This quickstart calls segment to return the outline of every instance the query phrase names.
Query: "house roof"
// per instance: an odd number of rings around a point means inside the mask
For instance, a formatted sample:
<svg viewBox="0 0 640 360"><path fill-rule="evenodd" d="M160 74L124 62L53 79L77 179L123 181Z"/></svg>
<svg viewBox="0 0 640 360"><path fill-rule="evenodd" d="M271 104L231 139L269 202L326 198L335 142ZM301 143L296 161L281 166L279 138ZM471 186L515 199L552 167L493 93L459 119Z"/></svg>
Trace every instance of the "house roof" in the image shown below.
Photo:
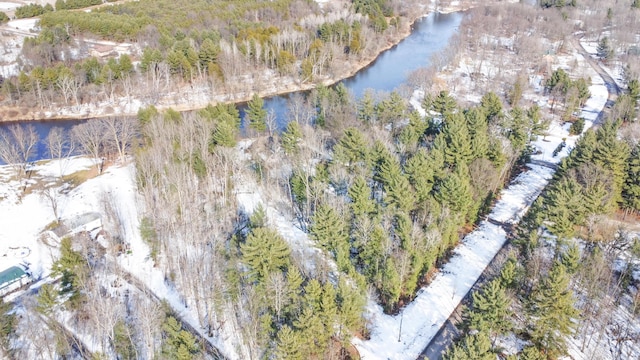
<svg viewBox="0 0 640 360"><path fill-rule="evenodd" d="M26 275L25 271L21 268L17 266L13 266L1 272L0 273L0 287L6 283L10 283L20 278L25 275Z"/></svg>

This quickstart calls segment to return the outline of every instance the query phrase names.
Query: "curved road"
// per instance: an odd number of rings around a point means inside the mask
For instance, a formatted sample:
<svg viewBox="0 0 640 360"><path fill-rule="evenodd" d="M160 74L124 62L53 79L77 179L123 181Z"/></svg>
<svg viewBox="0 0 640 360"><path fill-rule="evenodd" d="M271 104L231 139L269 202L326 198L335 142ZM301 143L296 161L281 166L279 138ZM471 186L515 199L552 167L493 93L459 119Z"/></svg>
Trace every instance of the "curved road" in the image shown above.
<svg viewBox="0 0 640 360"><path fill-rule="evenodd" d="M437 360L442 359L444 353L460 335L460 331L457 326L462 322L462 313L464 304L468 303L471 297L471 293L476 290L486 281L487 275L502 267L508 253L509 241L507 241L489 264L477 281L435 336L419 356L419 360L427 359L432 360ZM608 100L605 108L601 110L593 126L600 125L603 121L606 108L613 104L622 91L615 81L602 67L599 61L593 58L583 47L578 38L571 38L569 41L578 52L584 57L586 62L601 76L608 91ZM509 237L512 235L512 231L509 227L503 226Z"/></svg>

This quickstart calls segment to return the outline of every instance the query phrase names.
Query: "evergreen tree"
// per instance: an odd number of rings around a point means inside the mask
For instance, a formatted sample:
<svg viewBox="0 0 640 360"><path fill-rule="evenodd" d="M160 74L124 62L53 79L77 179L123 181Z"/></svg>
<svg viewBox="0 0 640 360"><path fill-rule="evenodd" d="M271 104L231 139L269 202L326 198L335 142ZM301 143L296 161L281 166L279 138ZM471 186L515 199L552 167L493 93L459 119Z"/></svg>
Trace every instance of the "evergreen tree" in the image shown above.
<svg viewBox="0 0 640 360"><path fill-rule="evenodd" d="M457 343L444 355L444 359L449 360L496 360L496 354L492 352L490 339L485 332L479 332L473 335L466 335L463 340Z"/></svg>
<svg viewBox="0 0 640 360"><path fill-rule="evenodd" d="M433 100L431 106L431 110L444 116L452 113L457 109L457 104L454 98L445 90L442 90Z"/></svg>
<svg viewBox="0 0 640 360"><path fill-rule="evenodd" d="M367 143L368 143L363 134L357 128L347 128L342 137L334 148L334 156L336 160L343 162L348 166L353 166L357 164L361 164L365 167L369 167L369 151Z"/></svg>
<svg viewBox="0 0 640 360"><path fill-rule="evenodd" d="M465 112L465 117L471 142L472 158L485 158L489 150L488 123L487 122L486 116L481 108L473 108Z"/></svg>
<svg viewBox="0 0 640 360"><path fill-rule="evenodd" d="M57 299L58 295L53 285L48 283L42 285L38 291L37 302L36 310L41 313L45 315L50 315L57 303Z"/></svg>
<svg viewBox="0 0 640 360"><path fill-rule="evenodd" d="M72 241L70 237L66 237L61 240L60 251L60 258L53 263L52 268L52 276L62 276L61 281L61 294L71 294L69 300L74 301L78 300L81 294L80 293L81 280L85 277L88 271L88 266L85 260L81 254L73 249L72 245Z"/></svg>
<svg viewBox="0 0 640 360"><path fill-rule="evenodd" d="M277 343L276 347L275 358L279 360L303 360L302 340L299 333L293 330L287 325L283 325L277 335Z"/></svg>
<svg viewBox="0 0 640 360"><path fill-rule="evenodd" d="M215 128L212 134L210 146L210 151L212 154L216 146L221 146L231 148L235 146L237 142L236 143L237 128L231 123L224 121L220 121L222 122L217 123Z"/></svg>
<svg viewBox="0 0 640 360"><path fill-rule="evenodd" d="M469 164L473 158L473 151L471 147L472 144L466 122L462 114L457 113L445 116L443 129L436 139L434 146L443 149L445 156L445 162L451 166L457 166L461 164Z"/></svg>
<svg viewBox="0 0 640 360"><path fill-rule="evenodd" d="M467 215L472 208L472 192L468 173L458 168L444 179L439 185L435 197L440 203L459 213Z"/></svg>
<svg viewBox="0 0 640 360"><path fill-rule="evenodd" d="M325 332L321 317L319 315L321 311L315 311L309 307L305 307L299 317L293 324L296 331L300 333L301 347L303 353L306 359L322 354L327 345L327 341L331 335Z"/></svg>
<svg viewBox="0 0 640 360"><path fill-rule="evenodd" d="M355 216L367 215L375 211L375 201L371 197L371 190L367 183L365 178L361 176L357 176L348 191L348 195L351 200L351 204L350 206L352 211Z"/></svg>
<svg viewBox="0 0 640 360"><path fill-rule="evenodd" d="M480 105L486 115L488 121L493 122L500 120L502 113L503 108L502 103L499 97L493 92L488 92L482 97Z"/></svg>
<svg viewBox="0 0 640 360"><path fill-rule="evenodd" d="M283 148L286 153L290 155L294 155L298 153L298 143L302 136L301 130L299 125L296 121L292 121L287 124L285 131L281 134L281 141Z"/></svg>
<svg viewBox="0 0 640 360"><path fill-rule="evenodd" d="M614 187L612 192L614 202L622 202L621 193L625 179L626 171L626 161L628 158L630 150L626 142L617 138L617 134L620 122L607 121L599 128L596 134L597 145L593 152L593 163L607 170L612 174Z"/></svg>
<svg viewBox="0 0 640 360"><path fill-rule="evenodd" d="M246 116L249 122L249 127L255 130L260 133L266 131L266 122L267 112L264 108L264 103L263 99L256 94L254 94L251 100L247 104Z"/></svg>
<svg viewBox="0 0 640 360"><path fill-rule="evenodd" d="M359 100L358 107L358 119L366 123L372 123L376 121L376 106L374 98L372 93L370 90L366 90L363 95Z"/></svg>
<svg viewBox="0 0 640 360"><path fill-rule="evenodd" d="M355 288L343 278L340 278L338 285L337 298L338 312L340 320L339 322L343 329L341 329L340 334L343 339L349 339L351 333L362 328L364 319L362 318L364 308L366 303L366 298L364 294L356 288Z"/></svg>
<svg viewBox="0 0 640 360"><path fill-rule="evenodd" d="M624 201L624 205L626 208L633 209L640 212L640 143L634 147L627 161L625 182L623 188L622 196Z"/></svg>
<svg viewBox="0 0 640 360"><path fill-rule="evenodd" d="M568 274L572 274L576 272L580 264L581 257L579 248L574 244L572 244L561 254L560 261L567 271Z"/></svg>
<svg viewBox="0 0 640 360"><path fill-rule="evenodd" d="M164 356L171 359L184 360L192 359L199 351L199 349L195 338L187 330L182 330L182 325L172 316L168 317L163 325L164 341L162 352Z"/></svg>
<svg viewBox="0 0 640 360"><path fill-rule="evenodd" d="M382 302L387 310L393 309L396 305L401 295L402 285L400 277L395 266L394 259L390 257L385 260L382 273L381 294Z"/></svg>
<svg viewBox="0 0 640 360"><path fill-rule="evenodd" d="M554 185L548 192L544 200L546 208L547 217L551 223L548 229L554 234L560 238L567 239L573 236L575 225L583 224L586 208L585 210L581 185L572 177L564 177Z"/></svg>
<svg viewBox="0 0 640 360"><path fill-rule="evenodd" d="M509 112L510 124L510 128L508 133L508 137L512 144L513 148L519 151L525 148L529 140L529 135L530 129L527 125L527 119L523 110L519 108L514 108Z"/></svg>
<svg viewBox="0 0 640 360"><path fill-rule="evenodd" d="M565 337L573 333L576 324L574 320L579 314L578 310L574 307L574 301L573 293L569 287L569 277L564 266L559 263L555 263L547 277L543 279L537 288L535 288L531 298L531 306L530 304L533 326L530 333L533 340L539 347L544 349L553 356L559 356L564 354L566 350Z"/></svg>
<svg viewBox="0 0 640 360"><path fill-rule="evenodd" d="M486 331L490 334L500 334L509 329L511 324L509 320L510 316L509 311L510 301L505 291L502 287L499 278L490 282L483 287L481 292L472 292L473 303L473 307L468 313L468 322L470 328L480 331Z"/></svg>
<svg viewBox="0 0 640 360"><path fill-rule="evenodd" d="M524 348L522 352L518 357L519 360L547 360L547 357L543 354L534 346L530 346L525 348Z"/></svg>
<svg viewBox="0 0 640 360"><path fill-rule="evenodd" d="M610 45L608 37L604 36L606 37L601 38L599 42L598 43L596 51L597 51L597 55L601 60L606 61L610 59L613 55L613 50Z"/></svg>
<svg viewBox="0 0 640 360"><path fill-rule="evenodd" d="M410 183L414 187L416 194L418 203L423 203L430 197L435 181L435 168L441 168L443 164L438 165L425 148L420 148L413 156L408 159L405 165L405 170L409 177Z"/></svg>
<svg viewBox="0 0 640 360"><path fill-rule="evenodd" d="M312 279L304 286L304 294L303 299L304 307L319 311L321 302L323 289L321 283L316 279Z"/></svg>
<svg viewBox="0 0 640 360"><path fill-rule="evenodd" d="M285 313L291 318L297 318L302 302L302 288L303 280L302 276L300 272L296 266L290 266L287 272L286 300L285 303Z"/></svg>
<svg viewBox="0 0 640 360"><path fill-rule="evenodd" d="M310 230L310 237L318 244L332 253L337 260L339 254L347 255L349 248L349 240L347 224L344 218L338 214L330 207L326 205L320 205L317 209L312 218L312 224Z"/></svg>
<svg viewBox="0 0 640 360"><path fill-rule="evenodd" d="M270 273L287 268L290 263L289 257L290 250L287 244L274 229L262 228L256 228L248 235L245 243L241 245L242 255L242 261L250 267L250 276L259 281L265 279Z"/></svg>
<svg viewBox="0 0 640 360"><path fill-rule="evenodd" d="M2 350L0 350L0 354L4 353L5 354L9 353L11 345L11 336L15 334L17 323L18 325L18 319L16 315L13 311L13 305L4 301L0 299L0 347L2 347Z"/></svg>

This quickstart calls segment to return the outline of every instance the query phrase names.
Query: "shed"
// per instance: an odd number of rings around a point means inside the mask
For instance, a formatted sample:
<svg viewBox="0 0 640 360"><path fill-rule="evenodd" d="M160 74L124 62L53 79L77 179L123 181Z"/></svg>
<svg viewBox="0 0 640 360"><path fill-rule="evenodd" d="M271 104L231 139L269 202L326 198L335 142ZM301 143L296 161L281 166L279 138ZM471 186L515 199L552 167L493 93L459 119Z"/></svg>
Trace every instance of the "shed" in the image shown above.
<svg viewBox="0 0 640 360"><path fill-rule="evenodd" d="M30 281L29 275L21 268L17 266L13 266L9 268L0 272L0 296L3 296L29 283Z"/></svg>

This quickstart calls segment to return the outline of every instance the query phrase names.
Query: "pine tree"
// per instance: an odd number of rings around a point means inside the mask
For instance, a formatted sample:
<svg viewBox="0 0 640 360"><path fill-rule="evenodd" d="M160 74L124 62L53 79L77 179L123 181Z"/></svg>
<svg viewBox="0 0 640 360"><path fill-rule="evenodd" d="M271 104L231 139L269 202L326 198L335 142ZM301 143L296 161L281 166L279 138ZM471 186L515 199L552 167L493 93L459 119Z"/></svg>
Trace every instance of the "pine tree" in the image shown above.
<svg viewBox="0 0 640 360"><path fill-rule="evenodd" d="M626 174L625 182L623 188L622 196L624 200L624 205L626 208L633 209L640 212L640 143L634 147L627 161Z"/></svg>
<svg viewBox="0 0 640 360"><path fill-rule="evenodd" d="M373 96L372 92L370 90L366 90L363 95L359 100L358 107L358 119L366 123L372 123L376 121L376 105Z"/></svg>
<svg viewBox="0 0 640 360"><path fill-rule="evenodd" d="M347 128L342 137L338 143L334 148L334 158L339 161L343 162L348 166L353 166L357 164L361 164L365 167L369 167L369 151L367 143L368 143L363 134L357 128Z"/></svg>
<svg viewBox="0 0 640 360"><path fill-rule="evenodd" d="M301 347L303 353L307 359L315 355L322 354L327 345L327 341L331 335L325 332L322 320L319 315L320 311L315 311L309 307L305 307L299 317L293 324L296 331L300 333Z"/></svg>
<svg viewBox="0 0 640 360"><path fill-rule="evenodd" d="M58 295L53 285L48 283L42 285L38 291L37 302L36 310L41 313L45 315L49 315L57 303L57 299Z"/></svg>
<svg viewBox="0 0 640 360"><path fill-rule="evenodd" d="M610 45L608 37L604 36L606 37L601 38L599 42L598 43L596 51L597 51L597 55L601 60L605 61L610 59L613 55L613 50Z"/></svg>
<svg viewBox="0 0 640 360"><path fill-rule="evenodd" d="M72 241L70 237L66 237L61 240L60 251L60 258L52 264L52 276L62 275L60 294L71 294L69 299L73 302L78 301L81 295L80 293L81 279L88 273L88 266L83 256L72 248Z"/></svg>
<svg viewBox="0 0 640 360"><path fill-rule="evenodd" d="M211 138L210 148L209 151L213 153L216 146L221 146L231 148L236 145L237 128L232 124L226 121L222 121L217 123L212 135Z"/></svg>
<svg viewBox="0 0 640 360"><path fill-rule="evenodd" d="M457 109L457 104L454 98L445 90L442 90L433 100L431 107L431 110L444 116L452 113Z"/></svg>
<svg viewBox="0 0 640 360"><path fill-rule="evenodd" d="M382 280L380 289L382 302L387 310L392 310L396 305L400 297L402 288L401 280L392 257L388 257L384 263L382 274Z"/></svg>
<svg viewBox="0 0 640 360"><path fill-rule="evenodd" d="M510 128L508 133L508 137L512 144L513 148L519 151L524 149L529 140L530 129L527 125L527 119L523 110L519 108L514 108L509 112L510 124Z"/></svg>
<svg viewBox="0 0 640 360"><path fill-rule="evenodd" d="M246 116L249 122L249 127L255 130L260 133L266 131L266 122L267 112L264 108L264 103L263 99L256 94L254 94L251 100L247 104Z"/></svg>
<svg viewBox="0 0 640 360"><path fill-rule="evenodd" d="M510 301L505 291L502 287L499 279L490 282L483 287L481 292L472 292L473 303L473 307L468 313L468 322L470 328L480 331L486 331L490 334L500 334L509 329L510 325L509 317L510 319L509 311Z"/></svg>
<svg viewBox="0 0 640 360"><path fill-rule="evenodd" d="M364 307L366 303L366 298L364 294L352 285L348 283L343 277L338 282L337 303L341 327L340 336L345 339L350 337L351 333L362 328L364 321L362 316Z"/></svg>
<svg viewBox="0 0 640 360"><path fill-rule="evenodd" d="M371 190L363 176L357 176L348 191L348 195L351 200L351 209L355 217L356 216L367 215L375 211L375 201L371 197Z"/></svg>
<svg viewBox="0 0 640 360"><path fill-rule="evenodd" d="M199 349L195 338L189 332L182 330L182 326L175 318L170 316L166 320L162 327L165 337L162 353L168 358L180 360L188 360L193 358L199 351Z"/></svg>
<svg viewBox="0 0 640 360"><path fill-rule="evenodd" d="M316 279L312 279L304 286L304 295L303 299L304 307L309 308L313 310L320 310L320 307L323 289L321 283Z"/></svg>
<svg viewBox="0 0 640 360"><path fill-rule="evenodd" d="M444 355L444 359L449 360L496 360L496 354L491 351L491 343L488 335L484 332L479 332L473 335L466 335L463 340L457 343Z"/></svg>
<svg viewBox="0 0 640 360"><path fill-rule="evenodd" d="M332 253L336 258L339 251L346 246L348 249L349 243L348 230L346 222L344 218L338 214L330 207L326 205L320 205L317 209L312 218L312 224L310 230L310 237L318 244Z"/></svg>
<svg viewBox="0 0 640 360"><path fill-rule="evenodd" d="M489 149L488 125L486 116L481 108L473 108L465 112L465 117L471 142L472 158L474 159L486 157Z"/></svg>
<svg viewBox="0 0 640 360"><path fill-rule="evenodd" d="M482 97L480 105L486 115L489 122L494 122L500 120L502 114L503 106L501 101L499 97L493 92L488 92Z"/></svg>
<svg viewBox="0 0 640 360"><path fill-rule="evenodd" d="M298 143L302 136L301 130L299 125L296 121L292 121L287 124L285 131L281 134L281 141L283 148L286 153L290 155L294 155L298 153Z"/></svg>
<svg viewBox="0 0 640 360"><path fill-rule="evenodd" d="M547 217L551 223L548 229L554 234L560 238L567 239L573 236L575 226L583 223L586 210L584 204L582 193L582 188L575 178L565 176L550 189L545 197L544 201L546 209Z"/></svg>
<svg viewBox="0 0 640 360"><path fill-rule="evenodd" d="M572 244L561 254L560 261L567 271L568 274L572 274L576 272L580 264L581 257L579 248L574 244Z"/></svg>
<svg viewBox="0 0 640 360"><path fill-rule="evenodd" d="M534 346L530 346L525 348L524 348L518 358L520 360L547 360L547 357Z"/></svg>
<svg viewBox="0 0 640 360"><path fill-rule="evenodd" d="M300 333L291 329L288 325L284 325L277 334L277 341L275 358L279 360L303 360L302 341L300 337Z"/></svg>
<svg viewBox="0 0 640 360"><path fill-rule="evenodd" d="M290 318L297 318L302 302L302 285L304 281L300 272L296 266L290 266L287 272L286 296L285 307L284 311L288 316Z"/></svg>
<svg viewBox="0 0 640 360"><path fill-rule="evenodd" d="M459 167L448 176L439 184L435 197L440 203L459 213L466 215L472 211L473 200L472 199L472 192L468 173Z"/></svg>
<svg viewBox="0 0 640 360"><path fill-rule="evenodd" d="M625 171L626 165L626 161L630 153L629 145L622 140L618 139L617 134L620 122L607 121L599 128L596 134L597 144L593 152L593 163L607 170L612 174L614 187L612 192L614 201L619 202L623 201L621 195L626 173Z"/></svg>
<svg viewBox="0 0 640 360"><path fill-rule="evenodd" d="M416 193L418 204L425 202L430 197L435 181L435 169L433 169L439 165L433 163L435 162L429 155L426 149L420 148L415 154L406 161L405 170L409 177L410 182L413 186Z"/></svg>
<svg viewBox="0 0 640 360"><path fill-rule="evenodd" d="M15 334L16 328L18 324L18 320L17 316L13 311L13 304L5 302L0 299L0 347L2 347L2 350L0 350L0 354L8 354L10 350L11 342L11 337Z"/></svg>
<svg viewBox="0 0 640 360"><path fill-rule="evenodd" d="M445 162L451 166L456 166L460 164L469 164L473 158L473 151L471 147L472 143L464 116L460 113L445 115L444 124L442 131L437 137L442 139L434 145L443 149L445 156Z"/></svg>
<svg viewBox="0 0 640 360"><path fill-rule="evenodd" d="M553 356L563 355L566 351L565 336L572 334L576 324L573 320L580 314L574 306L574 301L573 293L569 287L569 277L564 266L559 263L555 263L548 275L533 292L531 300L531 311L533 327L530 333L533 340L539 347L547 350L547 352Z"/></svg>
<svg viewBox="0 0 640 360"><path fill-rule="evenodd" d="M242 261L246 263L250 268L250 276L256 280L260 281L266 278L270 273L287 268L290 263L289 257L290 250L287 244L276 231L266 228L256 228L248 235L245 243L241 245L242 255Z"/></svg>
<svg viewBox="0 0 640 360"><path fill-rule="evenodd" d="M320 300L320 315L324 328L324 333L331 337L334 333L334 328L336 324L337 318L336 294L336 290L331 282L328 281L324 284L323 289L322 296Z"/></svg>

